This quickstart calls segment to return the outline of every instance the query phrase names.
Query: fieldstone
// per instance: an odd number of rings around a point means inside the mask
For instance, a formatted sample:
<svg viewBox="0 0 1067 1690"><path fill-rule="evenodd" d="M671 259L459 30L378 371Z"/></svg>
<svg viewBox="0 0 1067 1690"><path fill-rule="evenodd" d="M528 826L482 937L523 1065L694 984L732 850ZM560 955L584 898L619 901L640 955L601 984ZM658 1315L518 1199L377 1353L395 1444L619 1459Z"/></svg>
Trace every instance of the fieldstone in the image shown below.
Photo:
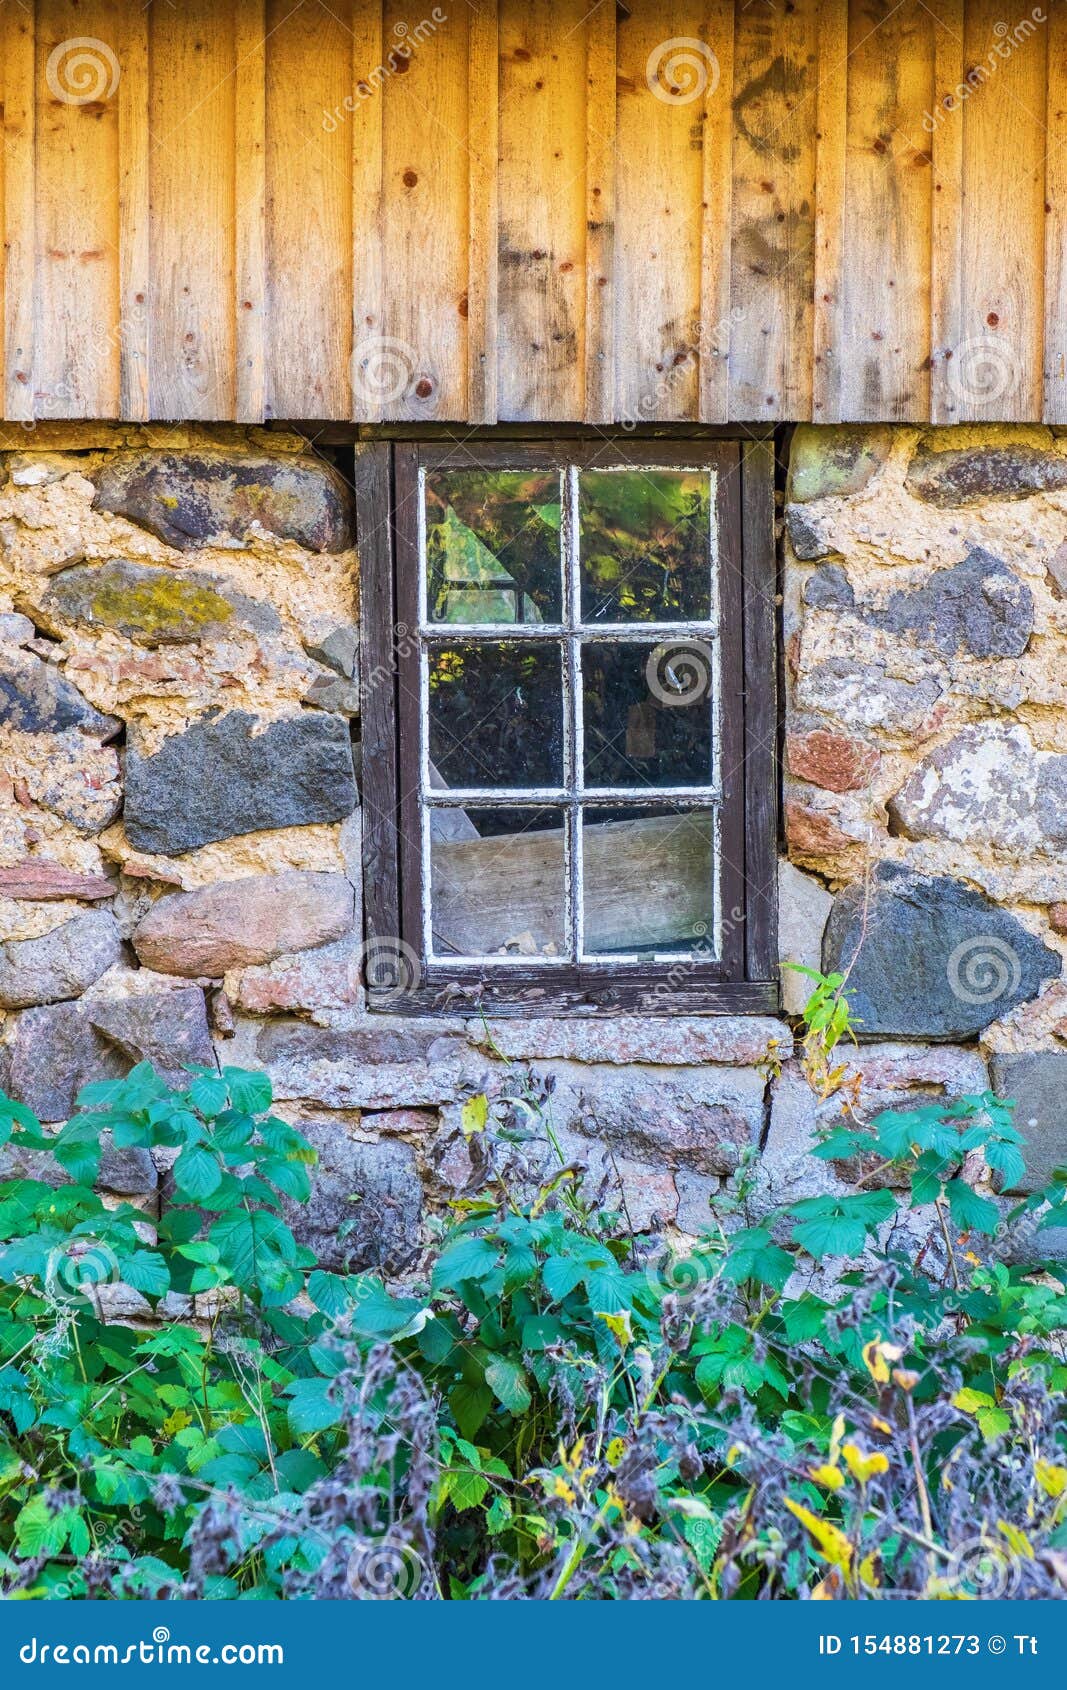
<svg viewBox="0 0 1067 1690"><path fill-rule="evenodd" d="M788 498L799 503L830 497L845 497L860 493L888 459L894 438L893 430L885 426L860 427L849 425L799 425L793 435L790 450Z"/></svg>
<svg viewBox="0 0 1067 1690"><path fill-rule="evenodd" d="M1067 1053L1053 1052L993 1055L992 1064L993 1088L998 1096L1016 1101L1015 1124L1028 1140L1025 1150L1027 1173L1019 1189L1027 1191L1037 1190L1048 1184L1055 1169L1067 1164Z"/></svg>
<svg viewBox="0 0 1067 1690"><path fill-rule="evenodd" d="M870 618L876 625L894 633L912 633L922 643L931 645L946 656L966 652L977 658L1018 657L1025 651L1033 628L1034 604L1031 590L998 556L975 546L964 561L952 567L935 571L924 585L913 591L899 591L892 593L884 610Z"/></svg>
<svg viewBox="0 0 1067 1690"><path fill-rule="evenodd" d="M1063 960L1008 913L953 878L919 876L892 862L878 863L869 882L860 881L838 894L828 921L823 946L823 972L847 972L853 1013L862 1036L884 1035L938 1039L969 1038L1039 992L1044 982L1060 976Z"/></svg>
<svg viewBox="0 0 1067 1690"><path fill-rule="evenodd" d="M906 477L906 488L917 498L940 507L966 506L988 500L1016 500L1041 492L1060 491L1067 487L1067 457L1031 445L977 447L958 451L919 451L910 465Z"/></svg>
<svg viewBox="0 0 1067 1690"><path fill-rule="evenodd" d="M1067 902L1059 902L1050 906L1048 911L1049 921L1053 931L1061 935L1067 934Z"/></svg>
<svg viewBox="0 0 1067 1690"><path fill-rule="evenodd" d="M115 918L105 911L91 911L76 916L39 937L0 943L0 1008L7 1009L50 1004L78 997L122 957L122 941Z"/></svg>
<svg viewBox="0 0 1067 1690"><path fill-rule="evenodd" d="M995 724L970 725L919 763L889 805L889 816L898 832L912 839L944 839L974 846L988 845L1026 857L1045 848L1058 849L1067 839L1067 758L1037 751L1025 729L1020 724Z"/></svg>
<svg viewBox="0 0 1067 1690"><path fill-rule="evenodd" d="M823 788L837 792L860 790L869 786L880 760L877 749L863 741L841 734L819 729L807 733L788 735L786 745L788 766L792 774Z"/></svg>
<svg viewBox="0 0 1067 1690"><path fill-rule="evenodd" d="M217 883L199 890L164 896L156 903L134 933L133 943L141 964L165 973L218 979L232 969L266 963L283 954L309 949L338 938L352 927L354 901L352 886L342 874L291 871Z"/></svg>
<svg viewBox="0 0 1067 1690"><path fill-rule="evenodd" d="M33 622L27 617L17 613L2 613L0 617L0 648L25 646L37 636Z"/></svg>
<svg viewBox="0 0 1067 1690"><path fill-rule="evenodd" d="M792 800L787 800L784 806L786 837L790 853L803 857L819 857L837 854L852 847L856 842L838 826L832 817L821 811Z"/></svg>
<svg viewBox="0 0 1067 1690"><path fill-rule="evenodd" d="M408 1269L419 1249L422 1195L415 1150L399 1139L367 1144L349 1136L342 1122L301 1122L300 1128L319 1152L319 1163L312 1173L312 1193L308 1203L287 1202L284 1215L300 1241L315 1250L320 1266L331 1271L371 1271L394 1276Z"/></svg>
<svg viewBox="0 0 1067 1690"><path fill-rule="evenodd" d="M78 566L54 576L42 605L43 614L64 624L113 630L146 647L216 638L239 626L265 633L276 633L281 625L276 611L269 605L255 600L236 590L224 577L199 571L182 573L117 559L94 566Z"/></svg>
<svg viewBox="0 0 1067 1690"><path fill-rule="evenodd" d="M323 674L316 677L303 695L302 702L321 709L352 717L359 717L361 710L361 699L358 685L331 674Z"/></svg>
<svg viewBox="0 0 1067 1690"><path fill-rule="evenodd" d="M884 664L863 662L842 654L816 664L800 676L797 689L797 706L835 717L849 728L890 730L904 737L923 732L942 694L942 687L932 675L923 675L915 679L903 679L888 675Z"/></svg>
<svg viewBox="0 0 1067 1690"><path fill-rule="evenodd" d="M650 1018L614 1016L602 1019L522 1018L469 1022L468 1031L472 1042L510 1060L544 1060L561 1059L579 1062L617 1064L696 1065L702 1063L753 1065L764 1059L772 1042L780 1053L791 1051L792 1041L788 1027L772 1017L737 1016Z"/></svg>
<svg viewBox="0 0 1067 1690"><path fill-rule="evenodd" d="M814 561L834 554L838 549L825 533L822 524L802 506L788 505L785 514L786 528L794 555L799 561Z"/></svg>
<svg viewBox="0 0 1067 1690"><path fill-rule="evenodd" d="M1067 542L1062 542L1048 561L1046 568L1046 579L1053 596L1058 600L1067 599Z"/></svg>
<svg viewBox="0 0 1067 1690"><path fill-rule="evenodd" d="M88 741L74 730L50 736L47 752L29 771L29 797L38 805L72 824L82 836L94 836L110 825L121 812L123 800L120 757L116 747Z"/></svg>
<svg viewBox="0 0 1067 1690"><path fill-rule="evenodd" d="M155 1192L158 1185L158 1174L149 1150L132 1147L115 1148L108 1133L101 1140L100 1176L97 1182L99 1189L127 1199ZM9 1142L0 1151L0 1180L25 1179L39 1181L55 1189L72 1182L71 1177L49 1152L32 1150Z"/></svg>
<svg viewBox="0 0 1067 1690"><path fill-rule="evenodd" d="M648 1076L627 1085L625 1101L606 1096L602 1090L582 1096L578 1130L588 1137L600 1138L630 1158L651 1163L656 1169L684 1167L701 1174L725 1177L737 1169L743 1150L753 1141L750 1123L728 1103L694 1101L688 1096L681 1097L673 1085Z"/></svg>
<svg viewBox="0 0 1067 1690"><path fill-rule="evenodd" d="M181 453L154 451L113 452L93 478L96 486L94 508L123 516L180 550L201 546L218 537L245 538L253 524L315 552L339 552L355 544L351 494L342 476L331 466L314 457L206 450Z"/></svg>
<svg viewBox="0 0 1067 1690"><path fill-rule="evenodd" d="M818 971L821 967L821 954L823 934L833 899L820 881L804 873L785 858L779 861L778 935L783 1007L788 1014L800 1015L811 994L812 985L808 978L783 965L792 963Z"/></svg>
<svg viewBox="0 0 1067 1690"><path fill-rule="evenodd" d="M58 863L42 858L29 858L15 864L0 868L0 897L36 901L53 901L71 899L90 902L114 897L118 886L104 876L73 871Z"/></svg>
<svg viewBox="0 0 1067 1690"><path fill-rule="evenodd" d="M802 592L803 602L811 608L824 609L853 609L855 604L855 592L843 568L835 564L827 564L813 571L805 580Z"/></svg>
<svg viewBox="0 0 1067 1690"><path fill-rule="evenodd" d="M233 1006L250 1014L262 1015L349 1008L362 1004L361 956L358 934L353 932L340 940L292 955L284 955L267 964L243 969L227 981L229 999Z"/></svg>
<svg viewBox="0 0 1067 1690"><path fill-rule="evenodd" d="M430 1110L406 1109L390 1110L364 1112L361 1123L363 1129L377 1136L381 1135L406 1137L410 1135L422 1136L435 1131L441 1122L437 1112Z"/></svg>
<svg viewBox="0 0 1067 1690"><path fill-rule="evenodd" d="M332 629L321 639L303 644L308 655L321 662L343 678L350 680L355 677L358 663L360 630L356 624L342 624Z"/></svg>
<svg viewBox="0 0 1067 1690"><path fill-rule="evenodd" d="M143 755L133 735L127 751L125 821L126 836L136 850L174 856L215 841L259 830L340 821L352 812L357 801L348 724L339 717L311 712L263 725L248 712L234 711L171 736L153 756Z"/></svg>
<svg viewBox="0 0 1067 1690"><path fill-rule="evenodd" d="M66 1120L73 1114L78 1091L92 1081L123 1077L138 1061L149 1060L172 1086L185 1087L191 1067L214 1065L214 1055L202 991L192 986L119 998L83 998L79 1001L28 1010L16 1018L8 1050L7 1090L47 1123Z"/></svg>
<svg viewBox="0 0 1067 1690"><path fill-rule="evenodd" d="M718 1179L679 1169L674 1177L678 1200L674 1222L680 1231L692 1237L699 1237L713 1229L713 1204L722 1184Z"/></svg>
<svg viewBox="0 0 1067 1690"><path fill-rule="evenodd" d="M101 742L111 739L121 730L120 722L97 711L56 667L32 653L0 646L0 725L28 733L62 733L70 728Z"/></svg>
<svg viewBox="0 0 1067 1690"><path fill-rule="evenodd" d="M404 1027L370 1025L353 1029L334 1029L278 1020L267 1022L258 1035L255 1062L270 1073L276 1098L309 1100L330 1108L353 1109L419 1108L454 1101L460 1094L485 1089L488 1079L484 1063L478 1060L461 1032L414 1021Z"/></svg>

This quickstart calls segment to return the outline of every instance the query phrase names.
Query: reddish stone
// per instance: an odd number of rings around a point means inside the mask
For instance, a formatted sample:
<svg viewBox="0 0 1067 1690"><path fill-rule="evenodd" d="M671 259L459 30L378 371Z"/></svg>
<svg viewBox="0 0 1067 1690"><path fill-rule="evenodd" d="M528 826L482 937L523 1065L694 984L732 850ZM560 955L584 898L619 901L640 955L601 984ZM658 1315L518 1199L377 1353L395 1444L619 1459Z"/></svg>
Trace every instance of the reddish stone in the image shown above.
<svg viewBox="0 0 1067 1690"><path fill-rule="evenodd" d="M785 805L786 835L791 854L806 857L832 855L852 847L856 842L843 832L827 814L793 801L787 801Z"/></svg>
<svg viewBox="0 0 1067 1690"><path fill-rule="evenodd" d="M382 1111L364 1111L361 1117L361 1129L370 1133L390 1135L424 1134L435 1130L441 1121L437 1111L401 1108Z"/></svg>
<svg viewBox="0 0 1067 1690"><path fill-rule="evenodd" d="M879 753L873 746L842 734L819 730L805 734L789 735L787 741L787 754L790 771L796 776L828 790L839 792L858 790L868 786L879 762Z"/></svg>
<svg viewBox="0 0 1067 1690"><path fill-rule="evenodd" d="M217 884L197 891L164 896L152 909L134 933L134 947L142 964L159 971L192 977L220 978L230 970L265 963L284 953L308 949L336 939L350 928L353 915L353 888L340 874L288 871L275 876L261 875Z"/></svg>
<svg viewBox="0 0 1067 1690"><path fill-rule="evenodd" d="M1057 934L1067 934L1067 902L1059 902L1050 906L1048 913L1051 927Z"/></svg>
<svg viewBox="0 0 1067 1690"><path fill-rule="evenodd" d="M114 897L117 887L103 876L78 873L46 859L32 858L0 869L0 896L11 898L39 901L59 900L68 898L89 901Z"/></svg>

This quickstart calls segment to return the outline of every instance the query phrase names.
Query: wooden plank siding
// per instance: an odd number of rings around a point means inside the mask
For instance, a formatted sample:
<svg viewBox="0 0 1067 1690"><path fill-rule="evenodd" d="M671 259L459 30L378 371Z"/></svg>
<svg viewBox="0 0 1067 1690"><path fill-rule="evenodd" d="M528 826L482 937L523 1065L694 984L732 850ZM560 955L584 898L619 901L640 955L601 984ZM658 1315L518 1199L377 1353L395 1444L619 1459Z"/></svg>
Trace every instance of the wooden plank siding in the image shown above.
<svg viewBox="0 0 1067 1690"><path fill-rule="evenodd" d="M87 419L407 423L768 424L780 421L1067 421L1067 0L1008 14L996 0L484 0L414 7L376 0L0 0L2 411L11 422Z"/></svg>

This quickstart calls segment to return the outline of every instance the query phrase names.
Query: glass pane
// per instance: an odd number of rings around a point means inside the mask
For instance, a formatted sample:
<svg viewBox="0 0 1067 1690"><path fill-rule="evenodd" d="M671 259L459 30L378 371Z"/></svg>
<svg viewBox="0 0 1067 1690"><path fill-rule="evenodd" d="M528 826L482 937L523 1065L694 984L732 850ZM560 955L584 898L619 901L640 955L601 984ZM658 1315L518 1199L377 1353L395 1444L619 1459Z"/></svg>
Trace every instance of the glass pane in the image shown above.
<svg viewBox="0 0 1067 1690"><path fill-rule="evenodd" d="M582 619L588 622L706 620L712 617L712 476L709 471L635 469L618 471L596 470L579 475L579 521Z"/></svg>
<svg viewBox="0 0 1067 1690"><path fill-rule="evenodd" d="M582 671L585 785L618 787L715 785L713 736L714 652L710 643L690 638L665 644L608 642L582 644Z"/></svg>
<svg viewBox="0 0 1067 1690"><path fill-rule="evenodd" d="M430 473L426 483L427 608L429 621L450 624L559 622L561 618L561 502L559 473L474 470Z"/></svg>
<svg viewBox="0 0 1067 1690"><path fill-rule="evenodd" d="M450 838L435 837L440 811L431 816L431 898L433 955L438 958L483 956L558 957L565 951L566 869L564 814L558 809L478 808L447 812ZM467 836L457 838L456 816L462 817Z"/></svg>
<svg viewBox="0 0 1067 1690"><path fill-rule="evenodd" d="M588 955L679 953L714 959L714 812L658 807L645 809L583 810L583 863L584 950Z"/></svg>
<svg viewBox="0 0 1067 1690"><path fill-rule="evenodd" d="M536 641L505 645L498 642L432 645L429 654L429 735L432 781L445 788L560 786L563 779L562 653L559 644Z"/></svg>

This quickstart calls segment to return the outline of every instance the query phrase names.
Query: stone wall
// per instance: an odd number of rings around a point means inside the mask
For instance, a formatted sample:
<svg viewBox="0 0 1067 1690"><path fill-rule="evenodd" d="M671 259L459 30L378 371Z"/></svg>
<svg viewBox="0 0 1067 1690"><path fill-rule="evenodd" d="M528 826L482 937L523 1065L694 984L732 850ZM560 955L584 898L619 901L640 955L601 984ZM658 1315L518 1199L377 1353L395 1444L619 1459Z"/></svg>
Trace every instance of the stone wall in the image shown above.
<svg viewBox="0 0 1067 1690"><path fill-rule="evenodd" d="M750 1147L763 1146L754 1207L810 1187L814 1103L792 1060L789 1023L771 1018L477 1020L395 1017L366 1010L362 990L357 643L358 568L346 478L283 431L129 430L28 442L0 456L0 1084L53 1124L68 1118L79 1085L148 1058L177 1079L188 1061L266 1067L284 1109L318 1144L322 1165L304 1230L330 1264L410 1271L444 1205L472 1176L459 1114L471 1094L541 1093L564 1149L622 1194L636 1226L698 1233L713 1197ZM1046 431L798 430L785 515L788 857L782 864L782 955L850 969L866 1043L854 1059L868 1081L868 1106L983 1089L990 1081L1022 1095L1048 1162L1066 1136L1056 1111L1067 1073L1067 997L1059 980L1067 933L1067 672L1067 450ZM144 1157L109 1157L107 1186L152 1210L157 1176Z"/></svg>

